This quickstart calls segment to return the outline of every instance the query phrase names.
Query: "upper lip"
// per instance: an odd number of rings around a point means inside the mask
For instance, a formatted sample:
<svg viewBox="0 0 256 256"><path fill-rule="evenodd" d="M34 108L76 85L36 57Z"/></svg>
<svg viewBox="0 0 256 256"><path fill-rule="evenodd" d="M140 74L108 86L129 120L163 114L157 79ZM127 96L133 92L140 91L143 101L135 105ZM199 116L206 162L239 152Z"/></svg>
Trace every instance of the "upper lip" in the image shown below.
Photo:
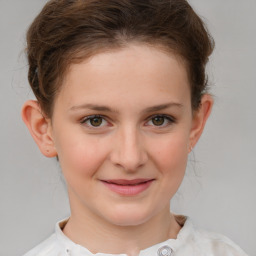
<svg viewBox="0 0 256 256"><path fill-rule="evenodd" d="M132 180L124 179L115 179L105 180L101 180L101 181L112 184L121 185L134 185L143 183L155 180L153 179L144 179L141 178L137 179L130 179Z"/></svg>

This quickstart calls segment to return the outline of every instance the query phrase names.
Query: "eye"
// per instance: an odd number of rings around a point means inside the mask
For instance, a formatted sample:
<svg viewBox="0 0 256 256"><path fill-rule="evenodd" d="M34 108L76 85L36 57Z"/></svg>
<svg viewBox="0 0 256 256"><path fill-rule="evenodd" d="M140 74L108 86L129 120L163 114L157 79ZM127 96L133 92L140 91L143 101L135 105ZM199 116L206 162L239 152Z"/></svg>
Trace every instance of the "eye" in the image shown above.
<svg viewBox="0 0 256 256"><path fill-rule="evenodd" d="M102 116L98 115L92 115L94 116L89 116L84 118L81 122L81 124L84 124L90 127L97 127L95 128L105 126L107 125L107 122Z"/></svg>
<svg viewBox="0 0 256 256"><path fill-rule="evenodd" d="M165 121L165 117L161 116L157 116L152 118L152 123L157 126L159 126L163 125Z"/></svg>
<svg viewBox="0 0 256 256"><path fill-rule="evenodd" d="M149 121L148 121L146 125L161 127L165 127L175 122L175 119L173 117L166 115L156 115L152 117L151 117Z"/></svg>

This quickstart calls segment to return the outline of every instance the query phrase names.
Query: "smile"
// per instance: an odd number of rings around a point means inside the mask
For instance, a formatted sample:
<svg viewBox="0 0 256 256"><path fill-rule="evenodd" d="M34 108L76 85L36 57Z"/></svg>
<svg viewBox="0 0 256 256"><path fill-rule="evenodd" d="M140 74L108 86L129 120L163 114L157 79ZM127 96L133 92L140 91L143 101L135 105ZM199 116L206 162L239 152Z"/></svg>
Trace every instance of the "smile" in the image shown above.
<svg viewBox="0 0 256 256"><path fill-rule="evenodd" d="M121 179L118 179L114 180L101 180L102 183L108 188L112 191L118 194L125 196L134 196L139 194L147 189L151 185L154 180L155 179L139 179L129 180Z"/></svg>

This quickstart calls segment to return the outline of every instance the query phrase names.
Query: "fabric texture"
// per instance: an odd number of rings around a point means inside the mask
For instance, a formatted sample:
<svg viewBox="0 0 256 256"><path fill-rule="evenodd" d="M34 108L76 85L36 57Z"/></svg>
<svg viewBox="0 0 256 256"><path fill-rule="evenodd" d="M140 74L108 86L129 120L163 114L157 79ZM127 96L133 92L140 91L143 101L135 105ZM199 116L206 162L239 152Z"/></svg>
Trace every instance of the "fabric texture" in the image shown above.
<svg viewBox="0 0 256 256"><path fill-rule="evenodd" d="M139 256L248 256L241 248L225 236L216 233L210 232L195 228L191 221L188 217L177 215L176 219L182 227L176 239L169 239L161 243L152 246L143 250L141 250ZM125 254L111 254L99 253L93 254L87 249L71 241L62 231L62 229L68 220L64 220L57 223L55 229L55 233L53 234L46 240L24 255L25 256L128 256Z"/></svg>

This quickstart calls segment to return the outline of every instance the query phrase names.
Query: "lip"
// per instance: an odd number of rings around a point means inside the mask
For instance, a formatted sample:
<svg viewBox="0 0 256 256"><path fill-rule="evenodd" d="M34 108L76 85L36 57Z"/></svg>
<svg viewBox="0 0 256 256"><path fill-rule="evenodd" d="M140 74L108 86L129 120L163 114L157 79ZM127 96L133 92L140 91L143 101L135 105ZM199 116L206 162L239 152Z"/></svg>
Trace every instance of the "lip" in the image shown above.
<svg viewBox="0 0 256 256"><path fill-rule="evenodd" d="M135 179L131 180L121 179L113 179L111 180L101 180L101 181L107 188L116 193L125 196L134 196L139 194L146 190L151 185L154 180L155 179Z"/></svg>

